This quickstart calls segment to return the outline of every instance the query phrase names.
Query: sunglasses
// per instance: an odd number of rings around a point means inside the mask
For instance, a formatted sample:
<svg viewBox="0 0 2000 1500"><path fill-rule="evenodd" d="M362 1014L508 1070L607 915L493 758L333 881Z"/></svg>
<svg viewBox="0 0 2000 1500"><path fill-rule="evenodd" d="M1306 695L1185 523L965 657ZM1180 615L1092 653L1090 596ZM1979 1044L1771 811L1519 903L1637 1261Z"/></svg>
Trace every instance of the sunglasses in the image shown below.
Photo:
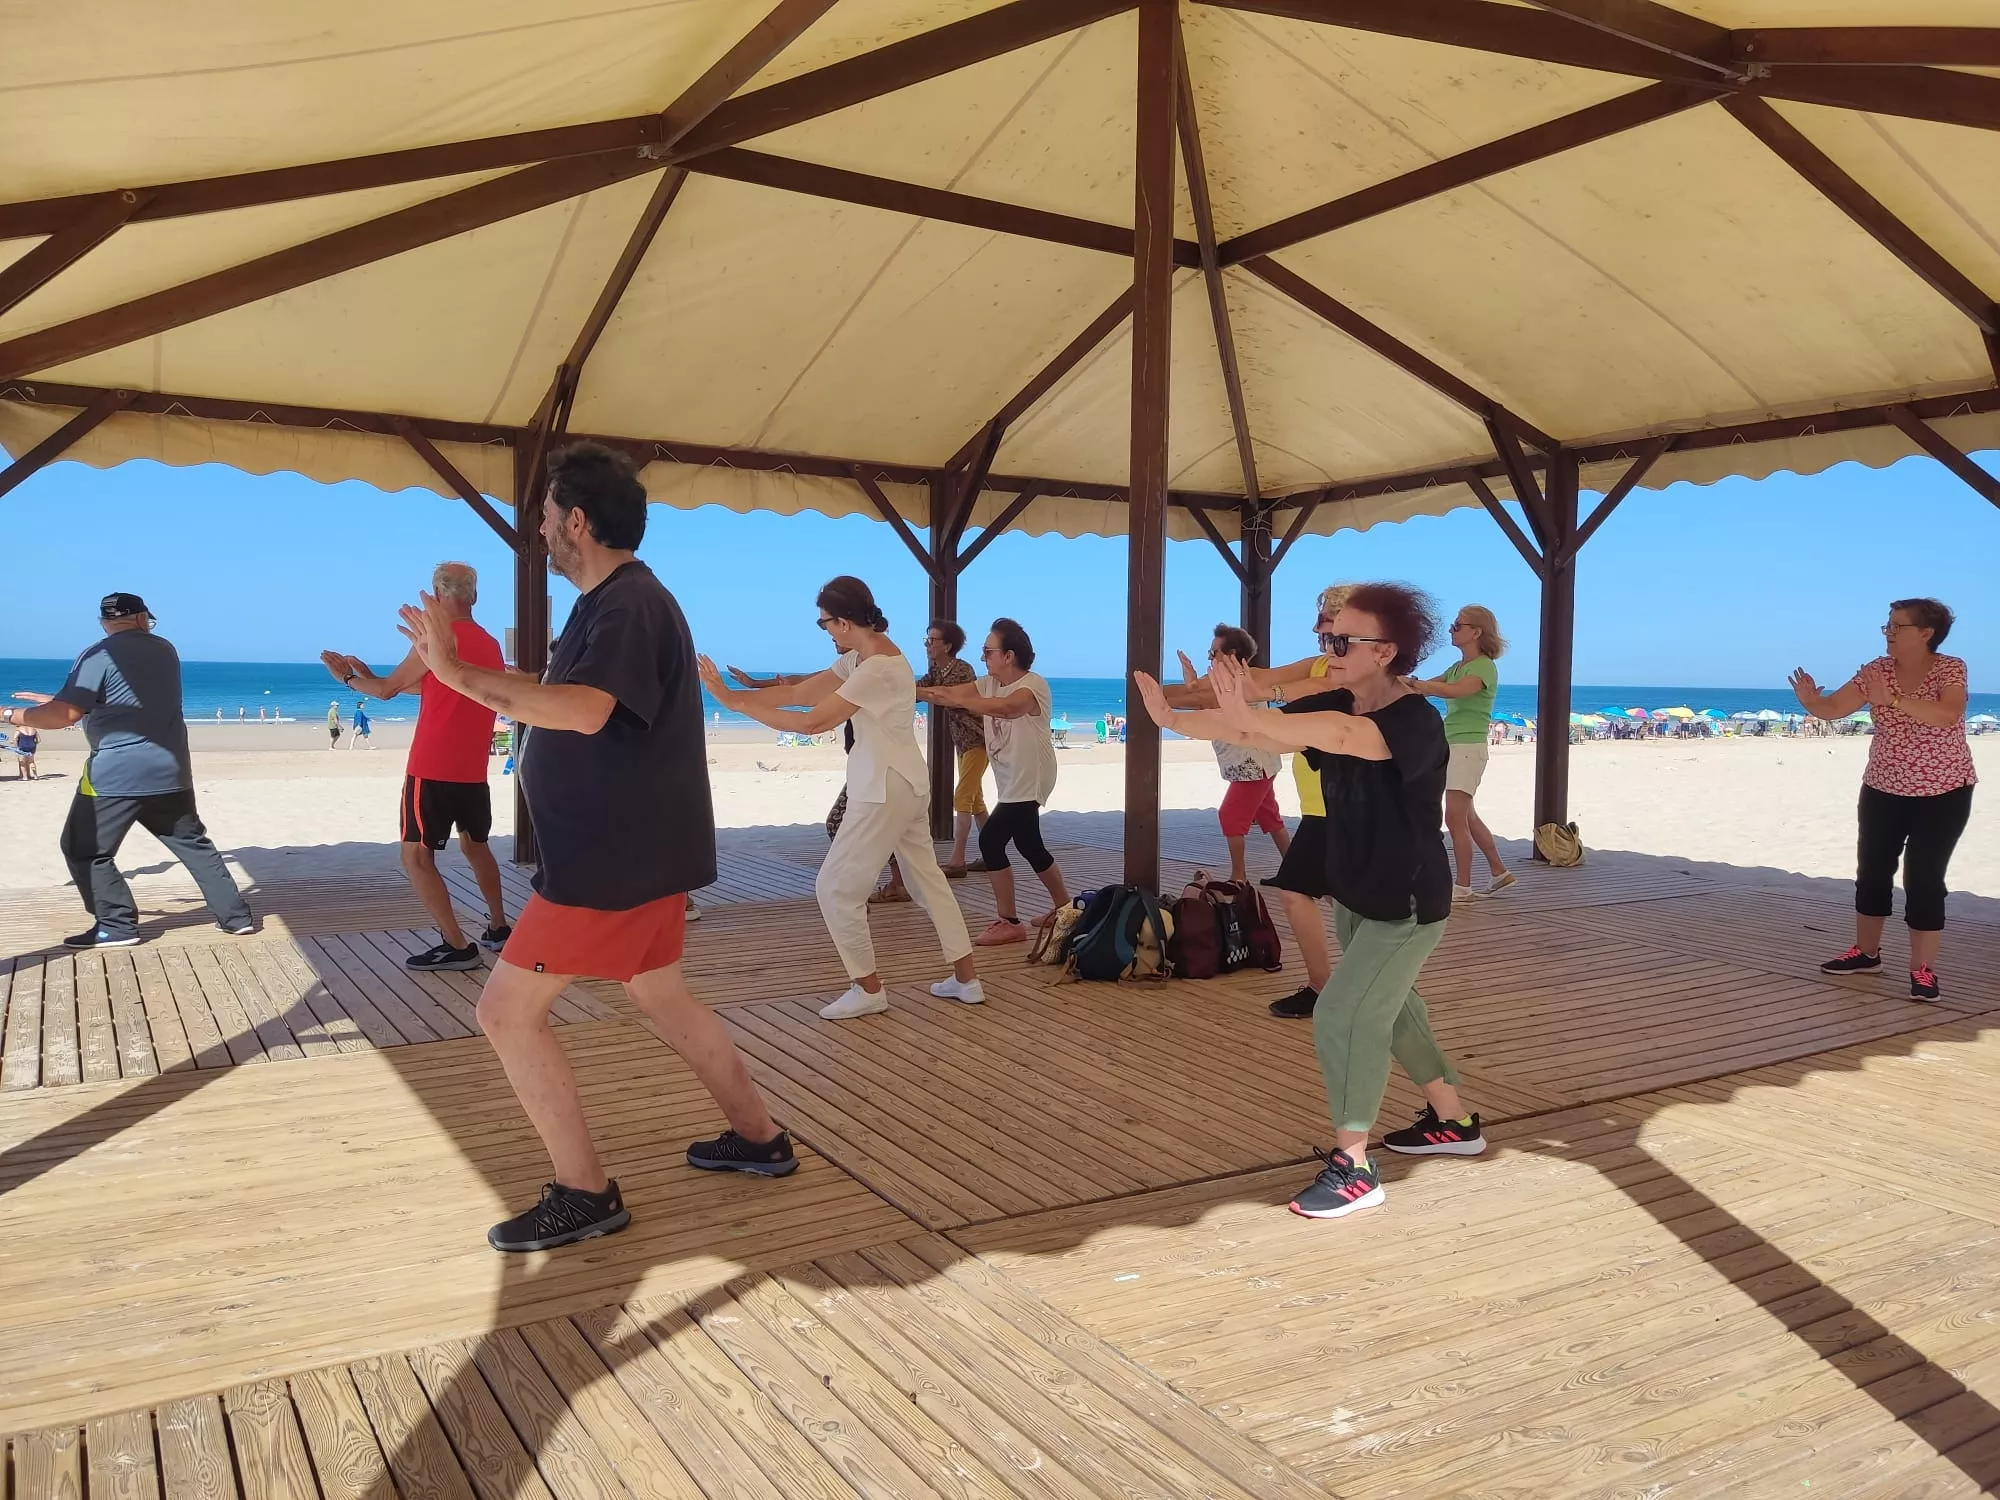
<svg viewBox="0 0 2000 1500"><path fill-rule="evenodd" d="M818 627L826 631L830 631L831 624L834 623L834 617L821 616L817 621Z"/></svg>
<svg viewBox="0 0 2000 1500"><path fill-rule="evenodd" d="M1390 639L1321 631L1316 638L1321 651L1335 658L1346 658L1350 648L1354 643L1395 644Z"/></svg>

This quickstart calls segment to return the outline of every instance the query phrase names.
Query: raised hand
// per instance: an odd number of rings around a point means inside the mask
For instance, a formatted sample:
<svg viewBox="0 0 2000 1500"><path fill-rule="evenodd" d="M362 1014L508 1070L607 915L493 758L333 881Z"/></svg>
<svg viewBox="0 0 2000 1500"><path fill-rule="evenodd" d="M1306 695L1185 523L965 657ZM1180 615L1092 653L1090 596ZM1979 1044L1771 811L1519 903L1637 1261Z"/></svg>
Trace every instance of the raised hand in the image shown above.
<svg viewBox="0 0 2000 1500"><path fill-rule="evenodd" d="M1251 727L1253 710L1247 699L1248 677L1247 669L1233 658L1225 655L1217 658L1210 673L1216 696L1218 709L1232 728L1247 732Z"/></svg>
<svg viewBox="0 0 2000 1500"><path fill-rule="evenodd" d="M327 668L336 681L344 682L348 675L359 675L357 669L358 665L354 658L331 650L320 652L320 659Z"/></svg>
<svg viewBox="0 0 2000 1500"><path fill-rule="evenodd" d="M696 662L699 677L711 695L720 701L728 697L733 691L724 680L721 672L711 658L697 653ZM744 675L734 668L730 668L731 673L742 679Z"/></svg>
<svg viewBox="0 0 2000 1500"><path fill-rule="evenodd" d="M399 632L408 639L428 668L441 677L459 662L452 618L432 594L423 591L418 605L404 605L399 611Z"/></svg>
<svg viewBox="0 0 2000 1500"><path fill-rule="evenodd" d="M1174 714L1158 681L1143 671L1134 671L1133 679L1149 716L1155 724L1163 728L1169 727Z"/></svg>
<svg viewBox="0 0 2000 1500"><path fill-rule="evenodd" d="M740 668L733 666L728 666L726 670L729 676L734 679L737 684L747 689L756 689L770 684L765 682L761 682Z"/></svg>
<svg viewBox="0 0 2000 1500"><path fill-rule="evenodd" d="M1820 689L1813 677L1804 668L1797 668L1788 676L1788 681L1802 707L1810 711L1822 696Z"/></svg>
<svg viewBox="0 0 2000 1500"><path fill-rule="evenodd" d="M29 691L16 691L11 695L13 699L37 705L45 705L54 701L52 695Z"/></svg>
<svg viewBox="0 0 2000 1500"><path fill-rule="evenodd" d="M1184 686L1195 686L1200 680L1200 675L1189 656L1183 651L1176 652L1182 675L1182 682Z"/></svg>

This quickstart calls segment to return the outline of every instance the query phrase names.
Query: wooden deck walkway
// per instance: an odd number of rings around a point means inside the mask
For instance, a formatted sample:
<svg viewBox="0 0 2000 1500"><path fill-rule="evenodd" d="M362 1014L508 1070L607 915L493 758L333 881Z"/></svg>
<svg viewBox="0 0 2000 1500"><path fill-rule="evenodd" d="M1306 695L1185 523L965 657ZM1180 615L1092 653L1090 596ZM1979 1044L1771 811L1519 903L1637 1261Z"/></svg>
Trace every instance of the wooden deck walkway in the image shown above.
<svg viewBox="0 0 2000 1500"><path fill-rule="evenodd" d="M1911 1005L1890 978L1826 981L1811 966L1840 943L1847 912L1821 884L1621 857L1565 872L1529 870L1508 897L1457 915L1425 979L1435 1021L1496 1141L1483 1160L1388 1160L1389 1207L1329 1226L1283 1212L1328 1132L1309 1028L1263 1014L1288 973L1159 986L1061 986L1015 949L983 956L990 1003L968 1010L927 996L939 966L927 920L911 906L875 910L891 1012L836 1026L813 1013L844 982L808 894L824 835L799 828L734 840L689 945L692 982L722 1010L806 1160L782 1183L704 1176L679 1163L685 1141L720 1128L708 1099L611 987L577 986L560 1030L636 1219L627 1233L553 1256L493 1256L483 1226L536 1191L546 1164L470 1014L478 974L407 976L399 957L423 942L393 890L304 891L251 941L176 926L136 951L78 956L0 947L0 1434L0 1498L648 1500L653 1496L1469 1496L1974 1495L2000 1483L2000 1180L1981 1126L2000 1066L2000 926L1981 903L1947 937L1946 1006ZM1075 888L1116 876L1117 852L1087 834L1056 846ZM1205 852L1192 836L1168 842L1170 879ZM977 876L955 887L971 921L991 911Z"/></svg>

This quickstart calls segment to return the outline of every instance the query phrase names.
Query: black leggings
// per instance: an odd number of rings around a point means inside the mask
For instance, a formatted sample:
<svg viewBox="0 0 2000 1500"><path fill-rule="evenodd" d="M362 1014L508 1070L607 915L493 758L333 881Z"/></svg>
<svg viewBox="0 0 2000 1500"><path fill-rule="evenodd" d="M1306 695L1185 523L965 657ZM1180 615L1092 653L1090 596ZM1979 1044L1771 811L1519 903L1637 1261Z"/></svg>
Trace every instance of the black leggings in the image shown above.
<svg viewBox="0 0 2000 1500"><path fill-rule="evenodd" d="M1892 888L1899 860L1903 867L1906 924L1912 931L1941 931L1945 924L1946 872L1950 857L1968 821L1974 788L1968 785L1946 793L1928 796L1897 796L1864 785L1860 793L1858 856L1855 908L1860 915L1887 918L1893 911Z"/></svg>
<svg viewBox="0 0 2000 1500"><path fill-rule="evenodd" d="M993 808L979 834L978 844L982 860L988 870L1009 869L1006 846L1010 840L1037 875L1050 868L1055 862L1042 840L1039 825L1039 807L1036 802L1001 802Z"/></svg>

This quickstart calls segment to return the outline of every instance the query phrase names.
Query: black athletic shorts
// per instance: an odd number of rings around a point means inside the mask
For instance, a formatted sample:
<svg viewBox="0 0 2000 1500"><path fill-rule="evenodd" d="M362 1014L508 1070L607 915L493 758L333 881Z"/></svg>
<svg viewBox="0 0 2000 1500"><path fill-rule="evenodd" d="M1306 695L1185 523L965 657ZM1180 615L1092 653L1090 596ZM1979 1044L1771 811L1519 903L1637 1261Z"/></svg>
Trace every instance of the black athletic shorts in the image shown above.
<svg viewBox="0 0 2000 1500"><path fill-rule="evenodd" d="M406 776L401 799L401 841L425 846L434 851L444 849L455 826L465 838L477 843L488 842L492 821L490 788L487 782L449 782Z"/></svg>
<svg viewBox="0 0 2000 1500"><path fill-rule="evenodd" d="M1285 890L1317 899L1329 896L1327 876L1327 821L1323 816L1303 815L1292 833L1291 844L1275 874L1262 882L1264 886Z"/></svg>

